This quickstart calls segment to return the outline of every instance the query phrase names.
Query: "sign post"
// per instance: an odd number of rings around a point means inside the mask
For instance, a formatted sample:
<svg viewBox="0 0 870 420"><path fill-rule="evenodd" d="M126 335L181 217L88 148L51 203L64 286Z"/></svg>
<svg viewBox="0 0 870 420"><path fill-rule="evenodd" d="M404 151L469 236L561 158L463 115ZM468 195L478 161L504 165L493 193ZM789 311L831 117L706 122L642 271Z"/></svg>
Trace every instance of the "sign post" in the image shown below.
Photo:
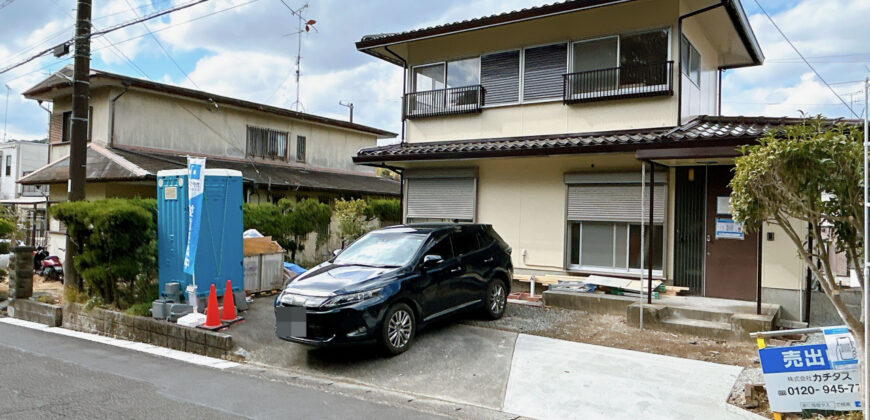
<svg viewBox="0 0 870 420"><path fill-rule="evenodd" d="M187 290L188 296L188 302L196 312L198 304L195 270L195 261L199 236L203 202L204 182L204 174L206 159L197 157L188 157L188 209L189 223L188 238L184 261L184 272L192 276L192 284L188 286Z"/></svg>

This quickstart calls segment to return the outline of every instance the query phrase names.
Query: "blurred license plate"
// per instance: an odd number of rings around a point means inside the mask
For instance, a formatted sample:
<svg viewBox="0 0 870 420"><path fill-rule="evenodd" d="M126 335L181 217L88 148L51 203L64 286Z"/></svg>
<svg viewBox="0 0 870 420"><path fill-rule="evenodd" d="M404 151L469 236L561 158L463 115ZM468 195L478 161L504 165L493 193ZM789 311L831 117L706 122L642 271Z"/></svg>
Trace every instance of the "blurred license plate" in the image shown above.
<svg viewBox="0 0 870 420"><path fill-rule="evenodd" d="M307 333L306 318L306 311L304 307L298 306L280 306L276 308L276 332L279 337L305 337Z"/></svg>

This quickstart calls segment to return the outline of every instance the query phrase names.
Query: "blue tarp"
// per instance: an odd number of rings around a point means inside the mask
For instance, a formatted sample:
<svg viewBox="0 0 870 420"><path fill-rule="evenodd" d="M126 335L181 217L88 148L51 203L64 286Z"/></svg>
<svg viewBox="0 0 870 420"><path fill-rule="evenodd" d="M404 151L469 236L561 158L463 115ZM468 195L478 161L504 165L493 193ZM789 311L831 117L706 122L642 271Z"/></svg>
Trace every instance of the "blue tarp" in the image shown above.
<svg viewBox="0 0 870 420"><path fill-rule="evenodd" d="M307 270L296 264L287 262L284 262L284 268L289 270L297 274L301 274L305 272Z"/></svg>

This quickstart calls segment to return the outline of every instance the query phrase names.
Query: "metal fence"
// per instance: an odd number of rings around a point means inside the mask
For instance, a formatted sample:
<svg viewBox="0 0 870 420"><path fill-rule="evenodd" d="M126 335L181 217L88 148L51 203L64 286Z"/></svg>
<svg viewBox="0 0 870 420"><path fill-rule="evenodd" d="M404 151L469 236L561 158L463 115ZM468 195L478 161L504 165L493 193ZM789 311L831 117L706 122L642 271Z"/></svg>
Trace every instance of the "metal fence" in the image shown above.
<svg viewBox="0 0 870 420"><path fill-rule="evenodd" d="M475 112L480 112L484 104L484 88L480 85L468 86L410 93L405 95L404 112L404 117L409 118L457 114Z"/></svg>
<svg viewBox="0 0 870 420"><path fill-rule="evenodd" d="M572 103L587 102L611 99L665 95L673 95L673 60L663 63L638 66L625 66L601 69L565 74L563 81L563 98L566 103Z"/></svg>

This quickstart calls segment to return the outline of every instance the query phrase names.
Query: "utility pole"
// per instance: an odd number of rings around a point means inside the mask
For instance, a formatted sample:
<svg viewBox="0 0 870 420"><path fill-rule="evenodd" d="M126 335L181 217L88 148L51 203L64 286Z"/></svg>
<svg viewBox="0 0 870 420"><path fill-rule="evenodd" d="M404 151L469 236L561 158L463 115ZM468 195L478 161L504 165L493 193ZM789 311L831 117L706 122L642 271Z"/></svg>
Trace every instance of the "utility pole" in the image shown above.
<svg viewBox="0 0 870 420"><path fill-rule="evenodd" d="M92 9L91 0L78 0L76 19L73 88L69 166L68 201L79 201L85 199L86 162L88 123L89 94L90 50L91 20L91 13ZM77 253L75 245L67 235L64 268L64 287L72 286L81 289L81 281L73 263L73 258Z"/></svg>
<svg viewBox="0 0 870 420"><path fill-rule="evenodd" d="M349 108L349 122L353 123L353 117L354 103L350 102L345 103L341 101L339 101L339 105Z"/></svg>

